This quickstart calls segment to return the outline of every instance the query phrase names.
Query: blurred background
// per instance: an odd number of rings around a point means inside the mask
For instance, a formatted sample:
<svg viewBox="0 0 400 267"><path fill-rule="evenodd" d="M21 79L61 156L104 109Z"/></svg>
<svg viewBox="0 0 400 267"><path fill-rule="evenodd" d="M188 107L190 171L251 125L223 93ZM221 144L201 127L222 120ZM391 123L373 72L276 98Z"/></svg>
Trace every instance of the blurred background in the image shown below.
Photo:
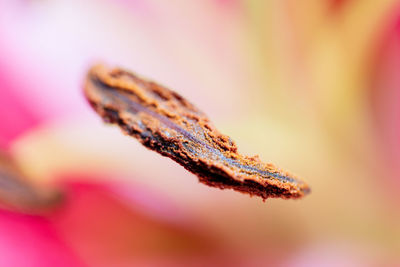
<svg viewBox="0 0 400 267"><path fill-rule="evenodd" d="M52 211L40 212L41 207L20 207L14 202L22 191L11 187L6 175L0 179L0 195L4 209L0 211L0 266L400 266L400 2L395 0L274 0L268 1L246 0L131 0L0 0L0 147L8 159L13 162L24 181L43 190L62 190L64 198ZM194 176L172 161L146 149L135 140L121 134L118 128L103 124L86 102L82 93L82 85L88 67L98 62L125 67L176 90L207 113L219 130L236 141L240 152L247 155L258 154L263 161L272 162L304 178L312 186L312 193L301 200L269 199L265 202L230 190L223 191L200 184Z"/></svg>

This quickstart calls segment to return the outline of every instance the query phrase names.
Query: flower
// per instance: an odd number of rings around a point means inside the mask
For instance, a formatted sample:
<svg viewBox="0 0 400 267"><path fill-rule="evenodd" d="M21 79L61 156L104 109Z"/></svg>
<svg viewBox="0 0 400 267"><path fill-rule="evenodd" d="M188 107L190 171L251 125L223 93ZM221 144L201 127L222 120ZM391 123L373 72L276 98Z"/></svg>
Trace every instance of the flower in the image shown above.
<svg viewBox="0 0 400 267"><path fill-rule="evenodd" d="M377 3L371 0L355 1L182 1L178 2L85 0L80 1L4 1L0 4L0 146L8 153L30 184L46 190L60 189L66 197L53 211L43 214L26 214L16 210L0 211L0 264L16 266L32 266L233 265L287 265L292 266L331 265L398 264L400 215L397 211L398 196L398 99L398 4L393 0ZM310 196L300 201L269 200L265 203L230 191L220 191L197 184L196 178L172 162L144 149L134 140L122 136L118 130L103 125L82 98L81 83L88 67L98 60L120 65L161 82L181 93L205 111L223 132L231 135L248 154L260 153L261 159L268 159L305 177L314 190Z"/></svg>

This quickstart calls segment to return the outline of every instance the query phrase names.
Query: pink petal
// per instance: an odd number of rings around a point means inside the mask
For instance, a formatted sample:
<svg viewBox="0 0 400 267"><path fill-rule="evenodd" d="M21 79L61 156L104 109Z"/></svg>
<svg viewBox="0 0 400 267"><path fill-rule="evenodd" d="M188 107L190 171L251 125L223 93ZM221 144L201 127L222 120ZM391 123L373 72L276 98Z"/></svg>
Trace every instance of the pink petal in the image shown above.
<svg viewBox="0 0 400 267"><path fill-rule="evenodd" d="M383 37L380 41L377 51L375 62L371 71L372 83L372 91L371 98L376 126L377 132L382 145L382 151L385 158L385 162L388 162L389 167L399 174L400 170L399 164L400 160L400 107L399 103L400 99L400 5L393 13L388 15L387 27L382 35ZM400 183L399 176L394 174L393 177L396 177L400 189Z"/></svg>
<svg viewBox="0 0 400 267"><path fill-rule="evenodd" d="M14 94L15 88L19 86L18 80L7 72L7 70L2 66L0 61L0 147L6 147L9 142L17 136L38 123L39 119L37 115L34 111L30 109Z"/></svg>
<svg viewBox="0 0 400 267"><path fill-rule="evenodd" d="M180 263L196 259L202 255L206 258L214 255L216 245L210 235L203 231L194 223L189 224L188 220L166 205L166 201L162 202L155 201L150 205L143 205L143 200L150 202L159 198L145 190L132 187L131 194L135 195L140 194L140 199L130 198L119 195L115 189L115 185L86 182L67 183L68 200L65 206L51 218L52 224L68 245L74 248L84 260L94 266L130 266L136 263L159 264L165 262ZM166 212L170 214L161 215Z"/></svg>
<svg viewBox="0 0 400 267"><path fill-rule="evenodd" d="M12 213L0 210L0 266L28 267L65 266L86 266L77 256L65 243L59 236L53 226L46 218Z"/></svg>

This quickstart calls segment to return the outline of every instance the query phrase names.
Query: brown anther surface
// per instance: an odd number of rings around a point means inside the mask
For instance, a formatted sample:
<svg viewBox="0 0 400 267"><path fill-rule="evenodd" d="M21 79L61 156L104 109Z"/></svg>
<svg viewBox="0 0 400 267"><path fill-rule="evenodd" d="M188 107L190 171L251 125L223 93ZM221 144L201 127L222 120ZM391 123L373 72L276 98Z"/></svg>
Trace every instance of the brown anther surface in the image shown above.
<svg viewBox="0 0 400 267"><path fill-rule="evenodd" d="M256 195L265 199L270 197L293 198L300 198L310 192L308 185L300 179L290 173L280 170L272 164L261 162L258 157L247 157L238 153L235 143L227 136L222 134L212 125L207 116L184 98L175 92L130 72L117 68L110 69L101 65L95 65L89 72L85 81L84 92L91 105L95 110L106 122L116 124L120 127L125 134L135 137L146 147L172 159L199 177L200 182L205 184L223 189L228 188L252 195Z"/></svg>

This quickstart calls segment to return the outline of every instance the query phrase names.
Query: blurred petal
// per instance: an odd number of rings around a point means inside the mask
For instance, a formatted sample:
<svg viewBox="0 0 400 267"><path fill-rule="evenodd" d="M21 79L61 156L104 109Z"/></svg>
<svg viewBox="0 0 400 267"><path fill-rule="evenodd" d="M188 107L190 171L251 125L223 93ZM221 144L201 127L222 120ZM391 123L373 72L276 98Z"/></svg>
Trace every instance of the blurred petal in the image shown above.
<svg viewBox="0 0 400 267"><path fill-rule="evenodd" d="M9 142L28 129L39 123L39 116L33 110L29 109L25 103L17 96L15 94L15 88L20 86L20 84L16 78L8 73L7 69L0 63L0 90L1 94L0 101L1 112L0 113L0 147L4 147L8 146ZM0 50L1 52L1 45Z"/></svg>
<svg viewBox="0 0 400 267"><path fill-rule="evenodd" d="M344 8L344 6L350 2L352 1L346 0L329 0L329 9L331 13L336 14L342 9Z"/></svg>
<svg viewBox="0 0 400 267"><path fill-rule="evenodd" d="M202 258L199 262L215 262L216 253L224 253L212 235L198 224L179 213L176 209L168 205L168 201L161 201L160 197L143 189L132 187L128 190L126 186L122 184L98 183L90 182L82 175L69 175L63 177L74 182L62 183L68 199L65 204L53 213L45 217L24 215L2 211L0 215L0 262L7 263L7 266L83 266L83 262L91 266L130 266L134 264L179 265Z"/></svg>
<svg viewBox="0 0 400 267"><path fill-rule="evenodd" d="M50 222L45 218L41 217L17 214L0 210L0 266L30 267L47 267L57 266L64 267L86 266L73 251L68 247Z"/></svg>
<svg viewBox="0 0 400 267"><path fill-rule="evenodd" d="M366 251L362 251L361 246L350 245L351 242L322 242L314 247L305 247L299 251L300 253L289 260L287 260L284 266L293 267L317 267L321 266L328 267L334 267L336 266L347 267L379 266L379 264L371 259L372 255L367 256Z"/></svg>
<svg viewBox="0 0 400 267"><path fill-rule="evenodd" d="M68 185L70 198L64 208L51 218L52 223L68 244L76 249L81 257L95 266L123 266L137 262L159 263L171 261L177 263L184 262L193 257L212 255L218 246L207 232L202 231L192 222L187 221L173 209L168 208L167 201L160 201L159 197L150 194L142 189L136 189L131 184L129 196L143 196L136 199L123 197L115 187L105 184L77 182ZM164 211L167 217L161 215L160 210ZM125 185L119 185L120 189Z"/></svg>
<svg viewBox="0 0 400 267"><path fill-rule="evenodd" d="M400 99L400 5L395 9L388 15L386 23L387 27L382 30L382 38L379 44L374 63L372 67L372 78L371 82L372 86L371 103L372 103L376 128L378 133L380 142L383 146L383 150L385 161L391 169L397 172L392 176L397 182L400 190L400 181L399 177L400 171L399 165L400 161L400 107L399 103Z"/></svg>

